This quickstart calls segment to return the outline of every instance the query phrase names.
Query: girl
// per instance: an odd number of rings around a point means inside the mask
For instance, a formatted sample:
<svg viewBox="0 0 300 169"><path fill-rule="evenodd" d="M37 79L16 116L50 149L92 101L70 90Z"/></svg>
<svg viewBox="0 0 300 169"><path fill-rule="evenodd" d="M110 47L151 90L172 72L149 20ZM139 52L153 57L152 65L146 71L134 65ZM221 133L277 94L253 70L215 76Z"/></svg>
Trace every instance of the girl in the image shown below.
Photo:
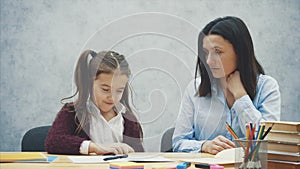
<svg viewBox="0 0 300 169"><path fill-rule="evenodd" d="M77 90L75 94L61 100L70 99L77 95L79 96L74 103L69 103L65 104L58 114L48 134L46 141L46 149L48 153L63 154L87 154L91 153L102 154L125 154L136 151L144 151L142 144L142 140L143 134L141 126L132 112L128 102L129 92L128 79L131 73L127 62L124 56L112 51L95 53L89 49L81 54L76 67L75 74L75 82Z"/></svg>
<svg viewBox="0 0 300 169"><path fill-rule="evenodd" d="M242 20L236 17L225 17L216 19L206 25L199 35L198 42L198 57L195 74L195 80L189 84L185 93L181 106L173 137L173 151L198 152L206 152L215 154L225 149L234 147L233 139L225 126L226 122L231 125L239 137L245 137L245 125L250 122L257 125L262 121L271 120L279 120L281 103L279 88L276 80L269 76L265 75L262 67L255 58L252 40L249 32L246 26ZM196 78L199 69L201 78Z"/></svg>

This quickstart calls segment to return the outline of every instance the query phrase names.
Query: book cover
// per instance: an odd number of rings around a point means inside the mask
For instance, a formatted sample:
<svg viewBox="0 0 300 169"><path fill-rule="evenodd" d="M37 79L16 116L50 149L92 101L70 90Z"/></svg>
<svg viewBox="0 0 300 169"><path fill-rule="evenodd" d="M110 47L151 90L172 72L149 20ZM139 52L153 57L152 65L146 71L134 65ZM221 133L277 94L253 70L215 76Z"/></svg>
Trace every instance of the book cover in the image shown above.
<svg viewBox="0 0 300 169"><path fill-rule="evenodd" d="M300 162L292 162L277 160L268 160L268 169L300 169Z"/></svg>
<svg viewBox="0 0 300 169"><path fill-rule="evenodd" d="M296 122L284 121L267 121L262 123L265 123L266 127L267 128L273 125L272 130L284 131L297 133L298 132L299 134L300 130L300 122Z"/></svg>
<svg viewBox="0 0 300 169"><path fill-rule="evenodd" d="M273 128L266 137L265 140L271 141L275 141L291 143L296 143L296 144L300 143L300 133L280 132L282 131L273 131Z"/></svg>
<svg viewBox="0 0 300 169"><path fill-rule="evenodd" d="M271 160L278 160L287 161L296 162L300 162L300 154L298 153L288 153L284 152L272 151L268 151L268 159Z"/></svg>
<svg viewBox="0 0 300 169"><path fill-rule="evenodd" d="M0 152L0 162L48 162L48 159L43 153L39 152Z"/></svg>
<svg viewBox="0 0 300 169"><path fill-rule="evenodd" d="M268 141L268 150L275 151L285 152L294 153L298 153L299 155L300 151L300 143L291 143L287 142L273 141Z"/></svg>

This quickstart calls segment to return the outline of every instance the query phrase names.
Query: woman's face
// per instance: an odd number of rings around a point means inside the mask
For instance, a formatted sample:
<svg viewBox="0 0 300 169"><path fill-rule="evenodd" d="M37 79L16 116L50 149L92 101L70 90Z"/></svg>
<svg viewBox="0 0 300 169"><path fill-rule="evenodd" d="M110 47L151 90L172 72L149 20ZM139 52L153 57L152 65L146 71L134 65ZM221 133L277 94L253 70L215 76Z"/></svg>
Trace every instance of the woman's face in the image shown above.
<svg viewBox="0 0 300 169"><path fill-rule="evenodd" d="M221 78L226 77L234 71L237 67L237 57L235 53L234 49L231 43L223 38L222 36L218 35L209 35L204 37L203 42L203 50L205 51L206 55L206 62L209 66L210 69L212 73L215 78Z"/></svg>
<svg viewBox="0 0 300 169"><path fill-rule="evenodd" d="M94 81L93 88L94 98L94 102L101 111L101 113L105 113L111 111L112 109L115 105L117 103L121 100L123 92L128 81L128 77L126 75L118 73L113 73L109 74L103 73L99 75L98 75L96 79Z"/></svg>

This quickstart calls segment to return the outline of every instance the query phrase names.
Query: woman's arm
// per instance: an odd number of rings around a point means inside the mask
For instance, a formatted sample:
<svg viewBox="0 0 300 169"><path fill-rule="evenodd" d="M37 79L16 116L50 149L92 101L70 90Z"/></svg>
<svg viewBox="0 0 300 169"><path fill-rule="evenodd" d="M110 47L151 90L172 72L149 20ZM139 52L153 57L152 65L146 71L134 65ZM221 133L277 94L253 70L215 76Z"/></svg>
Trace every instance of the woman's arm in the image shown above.
<svg viewBox="0 0 300 169"><path fill-rule="evenodd" d="M254 104L248 95L246 95L236 100L232 108L238 115L239 121L239 125L244 133L246 132L245 129L245 124L251 122L258 125L261 121L276 121L280 120L281 106L281 100L279 88L278 84L276 80L269 76L263 75L261 75L257 87L256 99L255 100L257 99Z"/></svg>
<svg viewBox="0 0 300 169"><path fill-rule="evenodd" d="M188 86L184 94L181 104L179 112L179 114L176 121L175 128L172 140L173 151L178 152L200 152L201 150L202 145L205 140L196 140L194 136L194 131L195 133L193 126L194 126L193 121L194 123L194 112L195 110L193 102L191 97L193 97L194 96L196 92L194 86L194 81L192 81Z"/></svg>

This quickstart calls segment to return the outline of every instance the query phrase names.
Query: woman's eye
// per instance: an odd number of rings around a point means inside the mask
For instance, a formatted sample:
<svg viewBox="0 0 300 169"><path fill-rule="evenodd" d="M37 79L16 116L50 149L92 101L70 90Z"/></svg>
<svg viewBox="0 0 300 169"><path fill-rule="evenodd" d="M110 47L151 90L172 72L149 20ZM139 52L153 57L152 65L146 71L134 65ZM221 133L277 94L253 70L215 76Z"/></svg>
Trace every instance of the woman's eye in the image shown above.
<svg viewBox="0 0 300 169"><path fill-rule="evenodd" d="M221 51L216 49L214 52L219 55L219 54L223 53Z"/></svg>

